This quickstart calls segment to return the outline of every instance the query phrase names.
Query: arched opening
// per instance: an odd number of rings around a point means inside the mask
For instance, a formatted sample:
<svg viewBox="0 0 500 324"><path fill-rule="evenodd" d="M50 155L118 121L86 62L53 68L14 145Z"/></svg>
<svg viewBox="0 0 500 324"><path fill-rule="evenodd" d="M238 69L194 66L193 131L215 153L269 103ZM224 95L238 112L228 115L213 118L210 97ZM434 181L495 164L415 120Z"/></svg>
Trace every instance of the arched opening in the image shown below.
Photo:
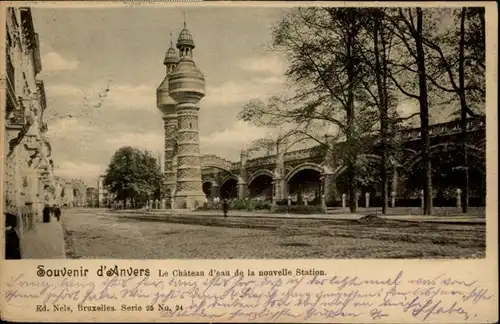
<svg viewBox="0 0 500 324"><path fill-rule="evenodd" d="M288 192L293 204L301 205L305 204L307 200L308 205L314 204L316 205L321 203L321 196L322 192L321 188L322 184L321 179L321 174L318 170L310 169L304 169L294 174L288 181Z"/></svg>
<svg viewBox="0 0 500 324"><path fill-rule="evenodd" d="M212 183L211 181L207 181L203 183L202 188L203 192L204 192L207 199L213 198L212 195Z"/></svg>
<svg viewBox="0 0 500 324"><path fill-rule="evenodd" d="M273 188L273 183L272 185L273 180L271 176L266 174L260 174L253 179L248 185L249 195L252 198L258 198L262 200L272 200Z"/></svg>
<svg viewBox="0 0 500 324"><path fill-rule="evenodd" d="M450 145L437 148L431 150L430 156L432 173L433 198L433 205L437 207L456 206L456 188L463 188L463 181L464 177L462 157L462 151L459 145ZM486 191L485 154L477 150L470 149L468 154L469 180L469 206L485 206ZM422 189L424 185L424 176L425 172L423 163L421 156L417 156L415 160L407 171L405 185L405 196L419 200L419 193Z"/></svg>
<svg viewBox="0 0 500 324"><path fill-rule="evenodd" d="M380 163L379 159L364 156L360 156L357 161L355 171L356 187L358 207L367 207L366 202L366 194L369 193L369 201L368 203L370 207L378 207L382 206L383 201L381 184ZM346 195L345 197L346 207L349 203L349 181L347 167L336 177L336 188L340 199L338 206L342 205L341 204L342 195ZM391 185L391 175L388 180L389 180L388 188L390 191ZM392 171L388 171L390 176L391 172Z"/></svg>
<svg viewBox="0 0 500 324"><path fill-rule="evenodd" d="M237 180L233 178L228 178L222 185L220 189L221 197L225 198L229 198L229 199L238 197L238 185Z"/></svg>

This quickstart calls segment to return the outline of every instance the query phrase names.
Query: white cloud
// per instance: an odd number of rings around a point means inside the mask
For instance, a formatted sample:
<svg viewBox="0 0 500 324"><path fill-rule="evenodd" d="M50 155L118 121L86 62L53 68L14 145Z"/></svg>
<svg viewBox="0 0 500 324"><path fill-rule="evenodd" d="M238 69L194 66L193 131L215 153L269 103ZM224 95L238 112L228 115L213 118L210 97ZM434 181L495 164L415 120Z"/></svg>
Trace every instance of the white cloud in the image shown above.
<svg viewBox="0 0 500 324"><path fill-rule="evenodd" d="M398 113L402 116L407 116L419 111L418 101L414 100L405 100L403 101L402 101L398 104L397 109Z"/></svg>
<svg viewBox="0 0 500 324"><path fill-rule="evenodd" d="M83 162L78 162L64 161L60 163L56 162L55 169L55 175L60 176L66 178L76 178L84 180L87 184L91 184L97 179L98 175L103 174L105 171L107 166L104 164L94 164Z"/></svg>
<svg viewBox="0 0 500 324"><path fill-rule="evenodd" d="M254 98L264 99L274 95L278 95L282 92L285 82L284 78L276 77L266 77L264 78L256 78L248 80L238 81L227 81L218 86L208 88L206 96L199 105L206 106L219 106L243 103L245 103Z"/></svg>
<svg viewBox="0 0 500 324"><path fill-rule="evenodd" d="M273 95L278 95L285 90L286 79L284 75L286 69L286 65L283 59L279 56L271 54L267 54L262 56L249 57L242 59L238 62L238 67L244 71L250 72L249 76L238 79L232 79L217 85L212 84L207 86L207 90L206 97L202 100L201 105L206 106L219 106L243 103L255 98L265 99Z"/></svg>
<svg viewBox="0 0 500 324"><path fill-rule="evenodd" d="M148 85L144 84L140 85L118 84L100 82L102 83L96 83L90 86L80 86L69 84L56 84L48 85L46 89L47 97L51 100L59 101L71 99L71 102L81 102L86 98L87 103L92 106L101 101L103 102L103 107L120 110L127 109L133 110L152 109L156 108L156 87L152 85ZM109 91L106 90L108 86Z"/></svg>
<svg viewBox="0 0 500 324"><path fill-rule="evenodd" d="M42 56L42 65L43 71L47 72L70 71L76 70L79 67L80 63L78 60L74 59L64 58L61 54L52 51Z"/></svg>
<svg viewBox="0 0 500 324"><path fill-rule="evenodd" d="M78 96L79 98L84 95L83 94L84 92L83 88L78 87L74 85L68 84L46 84L45 89L48 100L57 99L57 97Z"/></svg>
<svg viewBox="0 0 500 324"><path fill-rule="evenodd" d="M110 106L117 109L154 109L156 106L156 87L151 85L139 85L135 86L131 85L121 84L116 85L112 84L108 93L106 106Z"/></svg>
<svg viewBox="0 0 500 324"><path fill-rule="evenodd" d="M111 151L115 151L121 147L125 146L129 146L140 149L144 149L149 150L155 152L159 152L163 151L164 139L164 134L161 132L157 133L123 133L117 136L112 138L108 138L103 145Z"/></svg>
<svg viewBox="0 0 500 324"><path fill-rule="evenodd" d="M68 133L76 134L77 136L81 136L81 134L94 131L93 127L89 125L82 122L75 118L63 118L65 119L60 119L49 124L48 133L47 131L49 137L62 137L60 136L66 137Z"/></svg>
<svg viewBox="0 0 500 324"><path fill-rule="evenodd" d="M205 154L214 154L222 156L222 157L231 158L234 154L239 155L239 150L243 149L246 145L246 148L253 141L257 139L263 138L269 135L270 131L269 129L256 127L242 121L238 121L230 127L222 131L213 133L205 136L200 136L200 149Z"/></svg>
<svg viewBox="0 0 500 324"><path fill-rule="evenodd" d="M262 73L270 75L275 75L282 76L286 71L286 63L281 56L267 54L267 55L255 57L244 58L239 61L239 65L243 70L258 73Z"/></svg>

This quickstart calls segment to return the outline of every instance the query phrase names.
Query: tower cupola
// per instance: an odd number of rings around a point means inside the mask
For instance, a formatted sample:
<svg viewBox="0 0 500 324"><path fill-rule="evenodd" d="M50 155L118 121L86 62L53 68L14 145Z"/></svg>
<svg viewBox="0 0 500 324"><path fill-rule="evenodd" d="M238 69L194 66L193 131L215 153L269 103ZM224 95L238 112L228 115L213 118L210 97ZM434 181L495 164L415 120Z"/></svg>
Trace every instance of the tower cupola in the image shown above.
<svg viewBox="0 0 500 324"><path fill-rule="evenodd" d="M195 44L192 36L186 26L186 21L184 21L184 27L181 31L178 38L177 43L176 45L180 52L180 56L181 58L187 56L192 58L192 54L194 47L195 49Z"/></svg>
<svg viewBox="0 0 500 324"><path fill-rule="evenodd" d="M195 46L192 35L187 29L185 21L183 31L180 32L177 43L177 47L180 53L180 58L176 67L169 77L169 83L170 95L177 103L184 102L196 103L205 96L205 79L203 74L196 65L193 59L193 50Z"/></svg>
<svg viewBox="0 0 500 324"><path fill-rule="evenodd" d="M167 67L167 74L171 72L175 69L176 64L178 63L179 59L177 52L177 51L173 46L172 38L172 34L170 34L171 38L170 43L170 48L167 50L163 64Z"/></svg>
<svg viewBox="0 0 500 324"><path fill-rule="evenodd" d="M160 85L157 89L157 108L165 115L175 115L175 105L177 104L174 99L171 98L169 94L169 78L170 74L174 71L179 60L177 53L173 46L172 39L172 35L171 33L170 47L167 51L163 63L166 67L166 75L164 79Z"/></svg>

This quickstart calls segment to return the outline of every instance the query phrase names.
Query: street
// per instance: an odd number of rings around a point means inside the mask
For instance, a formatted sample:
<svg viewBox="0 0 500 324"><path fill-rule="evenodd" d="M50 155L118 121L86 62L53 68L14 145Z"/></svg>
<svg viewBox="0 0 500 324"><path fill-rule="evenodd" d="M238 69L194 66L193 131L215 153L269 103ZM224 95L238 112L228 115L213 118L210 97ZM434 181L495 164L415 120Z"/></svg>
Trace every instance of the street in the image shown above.
<svg viewBox="0 0 500 324"><path fill-rule="evenodd" d="M190 259L194 258L259 259L328 258L472 258L485 257L485 224L456 224L421 222L405 222L393 220L384 220L362 223L356 220L338 220L284 219L270 218L260 219L240 217L196 216L189 215L172 217L159 217L137 214L130 215L116 214L104 209L65 209L62 216L62 223L65 234L67 257L79 259L112 258L117 259Z"/></svg>

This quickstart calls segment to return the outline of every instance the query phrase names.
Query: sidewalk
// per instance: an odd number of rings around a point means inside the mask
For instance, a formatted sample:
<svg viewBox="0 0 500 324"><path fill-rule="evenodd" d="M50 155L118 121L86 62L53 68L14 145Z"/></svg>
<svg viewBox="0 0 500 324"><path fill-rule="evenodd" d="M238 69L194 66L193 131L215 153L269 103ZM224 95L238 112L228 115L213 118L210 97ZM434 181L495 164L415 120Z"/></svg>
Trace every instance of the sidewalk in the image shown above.
<svg viewBox="0 0 500 324"><path fill-rule="evenodd" d="M336 220L356 220L367 215L367 213L361 213L351 214L347 212L341 213L313 214L281 214L258 211L254 212L236 211L229 211L228 216L233 217L262 218L290 218ZM387 215L377 214L377 216L386 219L406 221L452 223L486 223L486 217L478 215L455 215L451 216L439 215L431 215L433 216L421 215L395 214ZM196 211L174 210L149 210L142 209L140 210L115 210L107 212L114 214L137 214L157 216L218 216L223 217L222 212L218 211Z"/></svg>
<svg viewBox="0 0 500 324"><path fill-rule="evenodd" d="M22 259L65 259L66 257L64 237L62 227L55 217L51 217L51 222L49 223L37 222L32 230L25 232L21 238L21 255Z"/></svg>

